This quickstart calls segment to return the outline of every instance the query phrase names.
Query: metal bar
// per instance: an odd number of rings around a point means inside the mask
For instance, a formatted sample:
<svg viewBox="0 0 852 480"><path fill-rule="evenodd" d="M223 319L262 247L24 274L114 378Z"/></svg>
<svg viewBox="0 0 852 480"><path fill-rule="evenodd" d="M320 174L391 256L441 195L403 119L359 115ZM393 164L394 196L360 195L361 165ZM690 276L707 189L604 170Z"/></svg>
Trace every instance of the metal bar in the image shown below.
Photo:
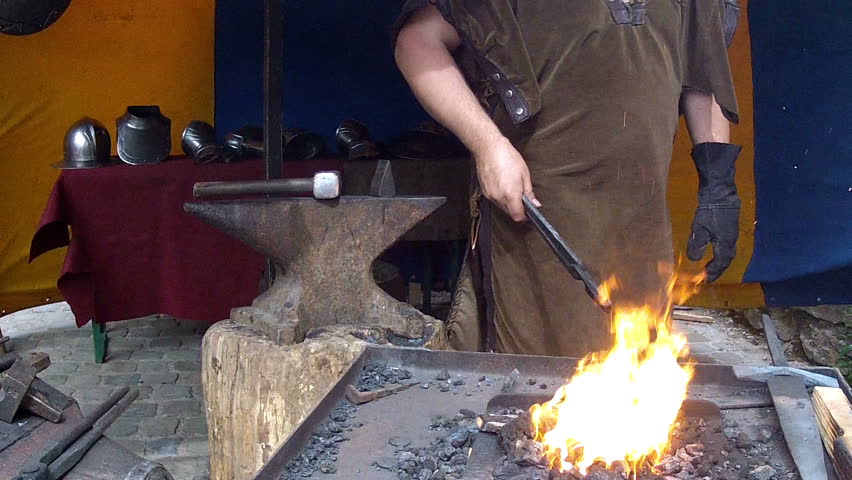
<svg viewBox="0 0 852 480"><path fill-rule="evenodd" d="M283 87L283 0L265 0L264 42L264 155L266 166L266 179L280 179L283 175L283 115L282 111ZM271 259L267 258L267 264L264 274L265 283L268 287L273 283L275 267Z"/></svg>
<svg viewBox="0 0 852 480"><path fill-rule="evenodd" d="M127 408L139 395L139 390L133 389L123 397L99 419L93 424L91 429L70 446L55 460L49 466L49 470L52 478L60 478L82 459L94 443L100 439L105 431Z"/></svg>
<svg viewBox="0 0 852 480"><path fill-rule="evenodd" d="M611 308L610 300L604 296L599 284L575 253L561 236L542 214L527 196L523 196L523 202L527 216L554 252L559 260L574 278L583 282L588 294L605 311Z"/></svg>
<svg viewBox="0 0 852 480"><path fill-rule="evenodd" d="M4 432L0 437L0 453L16 443L19 440L25 437L37 428L44 423L44 419L37 417L30 416L19 421L8 425L11 427L16 427L9 432Z"/></svg>
<svg viewBox="0 0 852 480"><path fill-rule="evenodd" d="M779 375L768 378L767 382L775 407L790 453L803 480L827 480L828 476L824 456L824 449L814 409L804 382L799 378L789 376Z"/></svg>
<svg viewBox="0 0 852 480"><path fill-rule="evenodd" d="M777 333L773 319L768 315L762 313L762 321L766 338L767 344L769 350L773 365L778 366L789 366L788 362L785 355L783 346Z"/></svg>
<svg viewBox="0 0 852 480"><path fill-rule="evenodd" d="M220 196L263 195L288 194L302 193L306 194L313 192L314 178L301 178L297 179L280 179L253 181L215 182L201 182L194 184L193 193L194 198L202 198Z"/></svg>
<svg viewBox="0 0 852 480"><path fill-rule="evenodd" d="M822 443L815 413L805 384L802 378L788 375L774 375L766 380L789 450L803 480L824 480L828 478ZM762 321L768 347L773 364L779 367L789 366L781 341L777 334L773 320L769 315L763 314Z"/></svg>
<svg viewBox="0 0 852 480"><path fill-rule="evenodd" d="M282 137L283 125L282 103L283 79L283 0L265 0L264 55L264 147L266 166L266 179L273 179L281 178L283 173L283 141Z"/></svg>
<svg viewBox="0 0 852 480"><path fill-rule="evenodd" d="M0 420L9 423L13 420L25 396L36 376L37 372L35 368L21 360L16 360L13 365L0 376Z"/></svg>
<svg viewBox="0 0 852 480"><path fill-rule="evenodd" d="M124 386L115 391L105 402L101 404L89 415L54 443L37 461L42 463L48 465L58 458L66 448L75 441L97 421L104 415L128 393L130 387Z"/></svg>
<svg viewBox="0 0 852 480"><path fill-rule="evenodd" d="M43 418L53 423L58 423L62 420L63 407L56 403L56 399L50 397L48 390L49 386L39 378L35 378L21 403L22 408Z"/></svg>

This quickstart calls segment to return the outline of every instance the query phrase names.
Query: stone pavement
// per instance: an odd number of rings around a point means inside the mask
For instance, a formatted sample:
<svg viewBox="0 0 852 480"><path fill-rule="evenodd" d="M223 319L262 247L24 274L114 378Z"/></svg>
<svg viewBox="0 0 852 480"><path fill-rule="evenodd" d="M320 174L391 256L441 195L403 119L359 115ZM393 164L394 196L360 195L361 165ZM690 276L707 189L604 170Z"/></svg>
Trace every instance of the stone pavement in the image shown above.
<svg viewBox="0 0 852 480"><path fill-rule="evenodd" d="M698 363L711 363L731 365L771 365L771 360L763 332L757 332L739 322L735 321L730 312L699 309L693 309L691 313L713 317L713 323L702 323L679 321L675 321L675 329L688 337L691 355ZM807 366L812 364L794 352L787 351L787 358L791 365Z"/></svg>
<svg viewBox="0 0 852 480"><path fill-rule="evenodd" d="M202 480L209 476L209 460L206 419L204 413L201 379L201 343L206 324L176 320L166 316L155 316L108 324L109 343L107 361L103 364L94 363L90 324L77 329L66 303L38 307L0 318L0 329L12 339L10 347L12 351L22 352L30 350L47 352L51 359L51 366L38 376L77 400L84 414L103 401L118 387L126 385L140 389L140 396L106 433L110 438L144 458L161 463L170 471L176 480Z"/></svg>

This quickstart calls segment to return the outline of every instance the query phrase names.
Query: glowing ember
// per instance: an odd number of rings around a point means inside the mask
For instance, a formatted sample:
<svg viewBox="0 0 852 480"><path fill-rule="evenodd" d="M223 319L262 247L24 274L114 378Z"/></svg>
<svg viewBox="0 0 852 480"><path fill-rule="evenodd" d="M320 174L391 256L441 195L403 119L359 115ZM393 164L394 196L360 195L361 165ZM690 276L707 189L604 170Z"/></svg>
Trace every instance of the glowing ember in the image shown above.
<svg viewBox="0 0 852 480"><path fill-rule="evenodd" d="M566 472L576 468L582 473L595 462L601 460L610 465L624 460L635 469L646 461L656 463L668 449L670 432L687 393L687 386L693 375L693 366L678 364L678 359L687 353L687 338L671 331L670 313L673 300L679 303L693 293L703 277L695 278L683 285L677 284L674 274L666 290L662 308L643 306L635 308L614 308L612 318L613 347L606 353L589 355L581 361L572 379L558 390L551 401L531 407L531 415L536 440L540 441L552 468ZM618 287L614 279L607 282L607 291Z"/></svg>

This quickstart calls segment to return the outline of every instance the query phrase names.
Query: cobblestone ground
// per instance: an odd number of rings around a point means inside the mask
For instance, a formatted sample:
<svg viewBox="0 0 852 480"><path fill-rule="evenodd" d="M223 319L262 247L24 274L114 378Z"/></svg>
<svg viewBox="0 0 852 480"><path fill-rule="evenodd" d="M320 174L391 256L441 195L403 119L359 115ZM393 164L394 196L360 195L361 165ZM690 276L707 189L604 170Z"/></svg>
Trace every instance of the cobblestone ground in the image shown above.
<svg viewBox="0 0 852 480"><path fill-rule="evenodd" d="M21 352L32 350L49 353L52 365L38 376L77 400L84 414L103 401L118 387L126 385L139 389L140 396L107 432L107 436L140 456L163 464L177 480L207 480L209 473L208 439L201 384L201 343L206 324L176 320L168 317L156 316L108 324L109 345L106 364L95 364L94 359L90 325L76 329L66 303L17 313L0 319L0 326L5 334L12 337L11 350Z"/></svg>
<svg viewBox="0 0 852 480"><path fill-rule="evenodd" d="M692 313L713 317L713 323L700 323L680 321L675 321L675 329L686 335L689 341L690 351L694 359L700 363L711 363L731 365L771 365L771 360L765 338L762 332L757 332L736 321L724 311L693 309ZM812 364L798 354L787 352L787 358L791 365L807 366Z"/></svg>

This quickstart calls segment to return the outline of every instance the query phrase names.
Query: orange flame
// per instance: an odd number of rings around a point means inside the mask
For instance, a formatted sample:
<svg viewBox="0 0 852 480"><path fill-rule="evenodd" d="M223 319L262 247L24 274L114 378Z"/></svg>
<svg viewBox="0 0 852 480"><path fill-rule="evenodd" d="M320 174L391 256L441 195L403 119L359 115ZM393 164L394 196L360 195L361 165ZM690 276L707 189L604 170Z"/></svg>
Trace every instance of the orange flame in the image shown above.
<svg viewBox="0 0 852 480"><path fill-rule="evenodd" d="M662 309L656 309L648 305L635 308L614 308L612 316L613 347L606 353L589 355L581 360L573 378L558 390L551 401L532 407L530 412L536 439L540 442L552 468L566 472L576 468L584 475L588 467L597 461L603 461L608 465L623 461L636 470L648 460L654 464L667 452L671 430L687 393L687 386L693 375L693 366L678 364L678 358L688 353L687 338L672 331L670 317L673 302L680 303L695 292L703 279L703 274L680 283L666 266L671 279L668 283ZM619 286L616 280L610 278L601 289L607 296Z"/></svg>

